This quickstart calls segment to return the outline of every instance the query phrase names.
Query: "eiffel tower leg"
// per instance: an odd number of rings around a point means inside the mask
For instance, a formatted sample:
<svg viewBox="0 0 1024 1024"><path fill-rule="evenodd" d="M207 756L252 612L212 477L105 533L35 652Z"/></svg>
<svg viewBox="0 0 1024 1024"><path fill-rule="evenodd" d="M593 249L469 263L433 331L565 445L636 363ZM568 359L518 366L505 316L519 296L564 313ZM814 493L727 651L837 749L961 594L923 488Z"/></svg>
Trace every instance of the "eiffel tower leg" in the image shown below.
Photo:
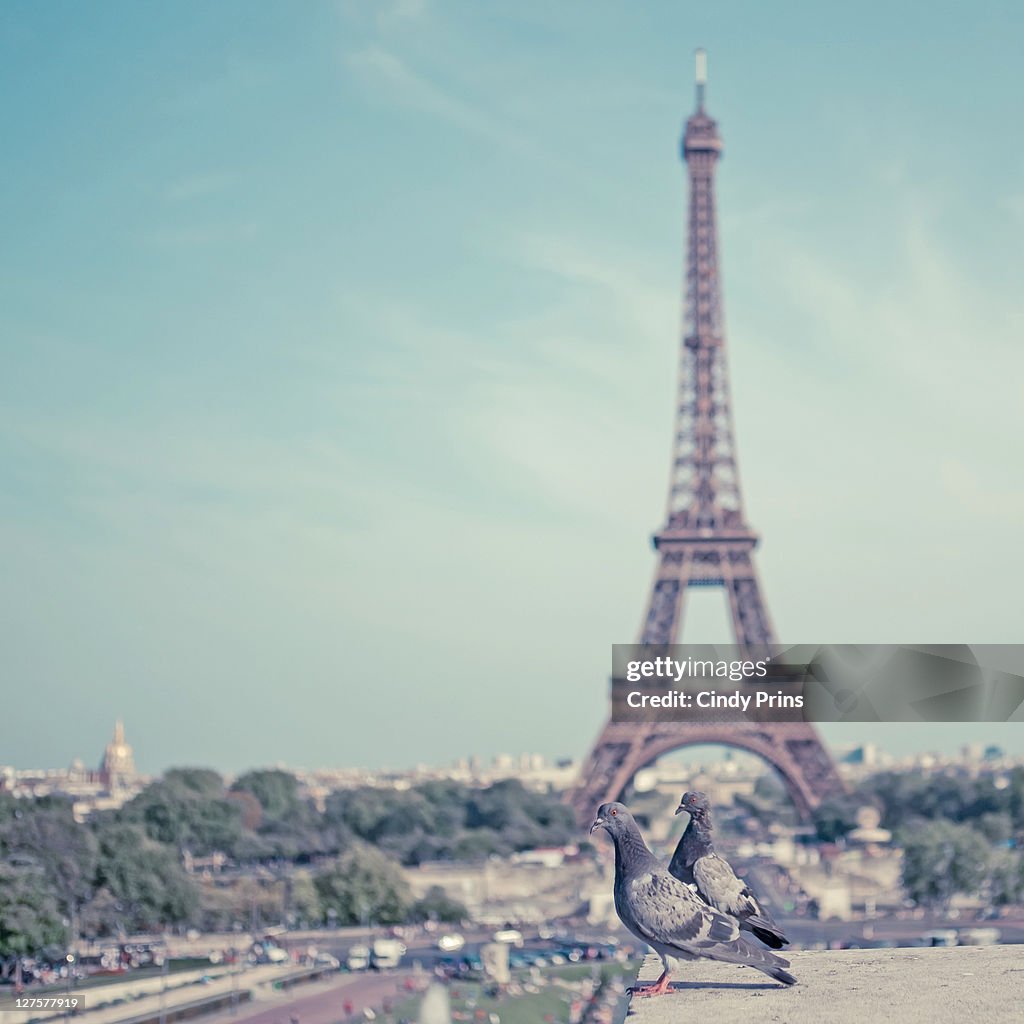
<svg viewBox="0 0 1024 1024"><path fill-rule="evenodd" d="M774 643L774 633L766 605L762 598L756 570L747 555L739 566L729 566L725 582L737 645L748 647L768 646Z"/></svg>
<svg viewBox="0 0 1024 1024"><path fill-rule="evenodd" d="M812 723L781 723L768 726L755 723L726 725L688 722L622 723L607 722L582 769L579 783L569 798L582 827L587 826L599 804L620 798L636 772L666 753L693 744L719 744L744 749L762 758L778 771L800 816L807 820L821 800L842 795L846 790ZM748 554L723 551L712 562L727 593L737 643L754 648L775 643L771 622L761 595L756 572ZM642 643L669 644L676 642L681 625L686 587L698 565L685 558L662 553L641 634ZM701 557L706 564L711 556L705 551Z"/></svg>
<svg viewBox="0 0 1024 1024"><path fill-rule="evenodd" d="M634 775L643 765L643 753L648 741L649 727L643 724L607 722L581 771L580 779L569 799L581 827L585 828L593 819L597 808L603 803L619 799Z"/></svg>
<svg viewBox="0 0 1024 1024"><path fill-rule="evenodd" d="M640 644L673 644L680 633L686 590L689 582L688 565L681 553L664 554L659 562L640 637Z"/></svg>

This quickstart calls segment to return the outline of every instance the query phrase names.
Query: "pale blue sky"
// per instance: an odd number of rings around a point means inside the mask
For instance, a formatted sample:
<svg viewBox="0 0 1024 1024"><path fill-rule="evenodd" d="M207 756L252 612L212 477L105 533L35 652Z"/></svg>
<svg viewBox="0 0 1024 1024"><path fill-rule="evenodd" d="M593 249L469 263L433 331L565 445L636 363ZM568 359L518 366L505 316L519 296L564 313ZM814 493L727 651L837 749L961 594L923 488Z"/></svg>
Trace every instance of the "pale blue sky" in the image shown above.
<svg viewBox="0 0 1024 1024"><path fill-rule="evenodd" d="M1019 130L1024 9L1017 3L712 4L579 2L69 3L9 1L0 8L0 356L0 633L4 689L0 763L48 765L97 756L118 713L148 771L178 762L400 765L503 750L582 755L603 719L611 643L633 640L653 565L648 539L664 509L679 321L685 199L677 136L692 104L692 49L709 48L709 104L726 140L719 190L728 332L742 473L750 520L762 533L761 576L783 642L1009 642L1020 640L1022 486L1024 147ZM705 599L684 639L722 640L723 621ZM941 734L920 731L904 743L926 747Z"/></svg>

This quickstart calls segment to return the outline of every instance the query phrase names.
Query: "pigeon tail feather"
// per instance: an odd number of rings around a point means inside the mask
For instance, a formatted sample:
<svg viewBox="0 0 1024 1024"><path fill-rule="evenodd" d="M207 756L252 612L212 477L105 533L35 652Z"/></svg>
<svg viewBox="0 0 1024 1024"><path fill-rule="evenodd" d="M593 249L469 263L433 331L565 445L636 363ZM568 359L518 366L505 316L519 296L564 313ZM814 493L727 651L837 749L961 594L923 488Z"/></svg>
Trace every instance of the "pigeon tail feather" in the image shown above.
<svg viewBox="0 0 1024 1024"><path fill-rule="evenodd" d="M777 926L770 921L762 918L752 916L741 921L741 928L750 932L768 946L774 949L780 949L790 941Z"/></svg>
<svg viewBox="0 0 1024 1024"><path fill-rule="evenodd" d="M797 978L782 968L767 968L761 968L767 974L779 982L788 986L798 984Z"/></svg>

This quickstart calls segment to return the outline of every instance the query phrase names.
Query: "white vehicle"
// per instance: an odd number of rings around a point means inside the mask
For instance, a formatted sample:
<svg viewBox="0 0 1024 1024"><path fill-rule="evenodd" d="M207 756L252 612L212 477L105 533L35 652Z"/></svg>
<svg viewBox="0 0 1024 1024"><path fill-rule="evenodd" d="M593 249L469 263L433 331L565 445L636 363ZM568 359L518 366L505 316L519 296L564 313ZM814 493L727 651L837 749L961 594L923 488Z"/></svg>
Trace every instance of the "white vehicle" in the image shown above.
<svg viewBox="0 0 1024 1024"><path fill-rule="evenodd" d="M437 948L443 952L454 952L462 949L465 944L465 940L463 936L457 933L453 933L442 935L437 941Z"/></svg>
<svg viewBox="0 0 1024 1024"><path fill-rule="evenodd" d="M369 947L364 945L355 945L350 948L347 956L346 965L349 971L361 971L369 968L371 952Z"/></svg>
<svg viewBox="0 0 1024 1024"><path fill-rule="evenodd" d="M402 956L406 953L406 946L398 939L379 939L374 942L370 961L372 967L378 970L397 968L400 964Z"/></svg>
<svg viewBox="0 0 1024 1024"><path fill-rule="evenodd" d="M497 930L493 935L493 942L504 943L514 945L518 948L522 947L524 943L523 937L520 931L510 928Z"/></svg>
<svg viewBox="0 0 1024 1024"><path fill-rule="evenodd" d="M959 933L959 944L963 946L979 946L997 944L1001 938L1001 933L999 929L994 927L962 928Z"/></svg>
<svg viewBox="0 0 1024 1024"><path fill-rule="evenodd" d="M956 931L952 929L938 929L921 936L920 944L925 946L940 947L956 946L958 942L958 936Z"/></svg>

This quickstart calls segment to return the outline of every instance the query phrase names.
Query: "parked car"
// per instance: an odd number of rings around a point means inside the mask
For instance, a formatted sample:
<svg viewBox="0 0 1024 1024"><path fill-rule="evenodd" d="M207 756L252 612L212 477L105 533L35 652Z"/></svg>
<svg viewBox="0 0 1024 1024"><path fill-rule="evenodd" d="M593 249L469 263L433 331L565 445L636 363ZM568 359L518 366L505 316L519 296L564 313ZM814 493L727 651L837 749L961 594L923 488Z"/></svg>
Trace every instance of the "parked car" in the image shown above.
<svg viewBox="0 0 1024 1024"><path fill-rule="evenodd" d="M347 956L346 963L348 970L353 971L361 971L369 968L371 952L369 947L364 945L355 945L350 948Z"/></svg>
<svg viewBox="0 0 1024 1024"><path fill-rule="evenodd" d="M397 968L407 950L406 946L398 939L391 938L389 939L378 939L374 942L370 959L370 965L377 970L383 970Z"/></svg>
<svg viewBox="0 0 1024 1024"><path fill-rule="evenodd" d="M438 949L443 952L454 952L462 949L465 944L465 939L461 934L455 933L449 933L439 937L436 944Z"/></svg>

